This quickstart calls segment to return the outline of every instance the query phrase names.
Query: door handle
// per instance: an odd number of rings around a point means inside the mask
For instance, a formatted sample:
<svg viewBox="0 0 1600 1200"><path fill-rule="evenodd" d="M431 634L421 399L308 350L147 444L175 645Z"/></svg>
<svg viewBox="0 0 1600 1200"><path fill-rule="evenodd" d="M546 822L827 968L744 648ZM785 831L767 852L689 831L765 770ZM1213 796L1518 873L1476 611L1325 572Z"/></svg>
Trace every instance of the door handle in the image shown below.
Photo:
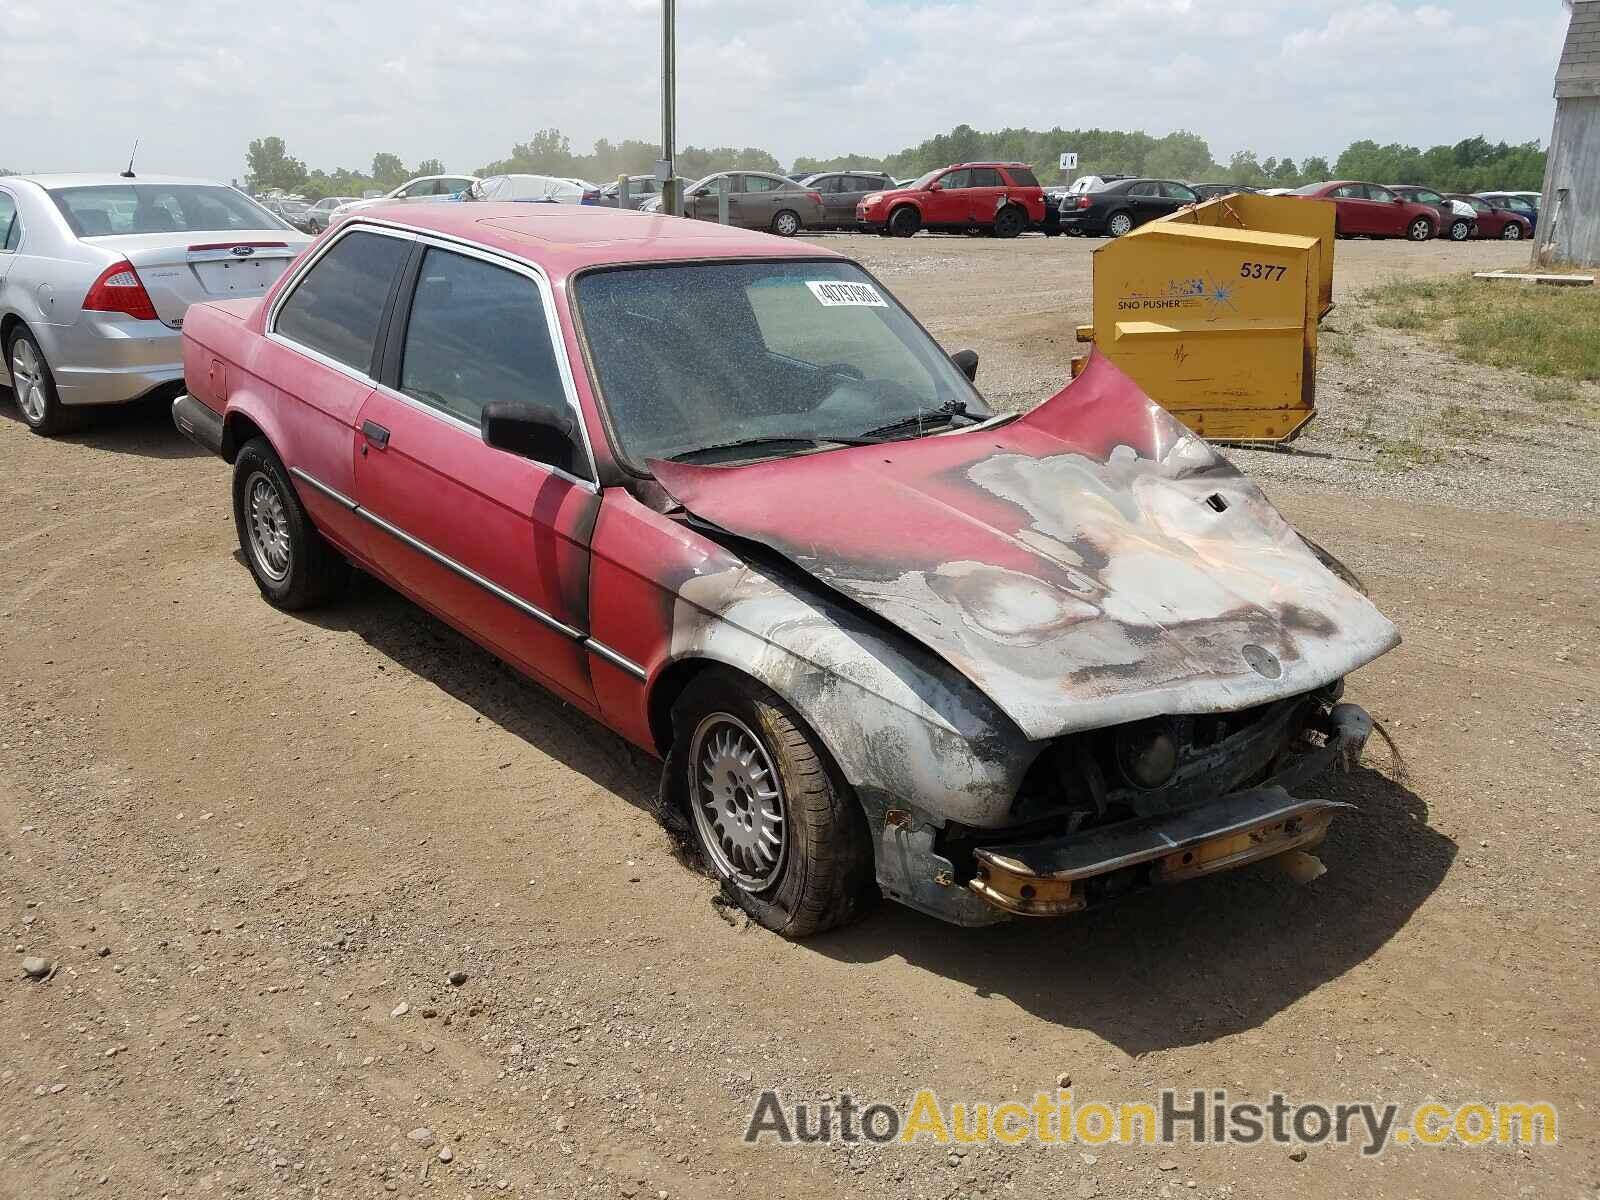
<svg viewBox="0 0 1600 1200"><path fill-rule="evenodd" d="M381 450L385 449L389 441L390 431L386 428L371 421L364 421L361 426L361 431L369 444L375 448Z"/></svg>

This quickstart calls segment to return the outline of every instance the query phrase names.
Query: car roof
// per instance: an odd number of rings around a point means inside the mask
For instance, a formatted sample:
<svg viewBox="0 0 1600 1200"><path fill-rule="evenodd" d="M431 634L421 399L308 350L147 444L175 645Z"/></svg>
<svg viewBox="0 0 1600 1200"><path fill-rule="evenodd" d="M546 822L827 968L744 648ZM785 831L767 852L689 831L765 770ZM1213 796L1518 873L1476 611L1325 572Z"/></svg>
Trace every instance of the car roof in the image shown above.
<svg viewBox="0 0 1600 1200"><path fill-rule="evenodd" d="M1027 169L1032 170L1029 164L1017 161L988 160L952 164L952 168L991 167L1010 167Z"/></svg>
<svg viewBox="0 0 1600 1200"><path fill-rule="evenodd" d="M716 223L608 207L567 204L536 205L486 202L468 204L382 205L363 210L346 220L346 226L378 222L436 234L492 249L540 265L556 279L590 265L666 262L728 258L814 258L845 259L843 255L805 243Z"/></svg>
<svg viewBox="0 0 1600 1200"><path fill-rule="evenodd" d="M188 185L225 187L232 186L217 180L191 177L160 175L140 175L133 178L126 178L114 172L100 173L63 173L25 174L9 177L15 181L30 182L46 188L110 185L156 184L161 185Z"/></svg>

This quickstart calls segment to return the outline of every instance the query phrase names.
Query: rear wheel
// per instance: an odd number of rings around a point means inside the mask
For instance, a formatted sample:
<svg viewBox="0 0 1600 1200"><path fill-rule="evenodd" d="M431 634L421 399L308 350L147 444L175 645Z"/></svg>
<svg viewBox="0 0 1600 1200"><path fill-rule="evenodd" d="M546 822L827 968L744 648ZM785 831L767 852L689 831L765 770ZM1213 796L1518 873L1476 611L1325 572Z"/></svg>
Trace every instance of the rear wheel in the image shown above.
<svg viewBox="0 0 1600 1200"><path fill-rule="evenodd" d="M872 895L873 853L864 814L842 780L838 780L819 744L794 711L775 694L744 675L715 668L695 678L674 707L674 749L666 769L680 773L677 783L706 866L753 919L785 937L799 938L844 924L862 913Z"/></svg>
<svg viewBox="0 0 1600 1200"><path fill-rule="evenodd" d="M264 437L250 440L237 454L234 466L233 495L236 527L243 556L265 600L279 608L292 611L323 604L341 590L349 579L349 563L315 530L280 460Z"/></svg>
<svg viewBox="0 0 1600 1200"><path fill-rule="evenodd" d="M61 404L52 373L34 336L24 327L19 327L13 335L6 352L14 398L24 421L35 434L51 436L67 431L76 423L73 414Z"/></svg>
<svg viewBox="0 0 1600 1200"><path fill-rule="evenodd" d="M1515 222L1508 222L1503 229L1501 235L1502 240L1507 240L1514 241L1521 240L1523 235L1519 224Z"/></svg>
<svg viewBox="0 0 1600 1200"><path fill-rule="evenodd" d="M1408 227L1406 237L1416 243L1428 240L1434 236L1434 228L1432 223L1424 217L1418 217L1412 221Z"/></svg>
<svg viewBox="0 0 1600 1200"><path fill-rule="evenodd" d="M1119 212L1112 215L1107 222L1107 229L1108 235L1114 238L1123 236L1133 229L1133 220L1131 215L1125 212Z"/></svg>
<svg viewBox="0 0 1600 1200"><path fill-rule="evenodd" d="M907 205L895 210L890 216L888 223L888 230L892 236L901 237L910 237L917 233L921 227L921 221L920 216L915 209Z"/></svg>
<svg viewBox="0 0 1600 1200"><path fill-rule="evenodd" d="M802 229L802 222L798 214L790 210L783 210L776 214L772 222L771 231L780 237L793 237Z"/></svg>
<svg viewBox="0 0 1600 1200"><path fill-rule="evenodd" d="M1450 240L1459 242L1467 240L1471 234L1471 223L1465 219L1457 219L1451 223L1448 233Z"/></svg>
<svg viewBox="0 0 1600 1200"><path fill-rule="evenodd" d="M1015 238L1025 229L1026 219L1022 211L1014 206L1009 206L1000 210L996 215L993 227L994 236L1001 238Z"/></svg>

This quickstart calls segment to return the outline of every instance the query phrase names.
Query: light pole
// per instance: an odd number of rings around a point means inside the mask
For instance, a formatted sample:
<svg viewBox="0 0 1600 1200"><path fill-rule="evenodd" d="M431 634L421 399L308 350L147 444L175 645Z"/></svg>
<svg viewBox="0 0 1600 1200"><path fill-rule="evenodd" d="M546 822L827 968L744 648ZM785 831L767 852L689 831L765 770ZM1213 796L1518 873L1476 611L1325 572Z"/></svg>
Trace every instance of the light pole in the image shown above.
<svg viewBox="0 0 1600 1200"><path fill-rule="evenodd" d="M681 186L675 172L675 0L663 0L662 37L662 159L657 165L657 174L661 181L661 211L670 215L682 215Z"/></svg>

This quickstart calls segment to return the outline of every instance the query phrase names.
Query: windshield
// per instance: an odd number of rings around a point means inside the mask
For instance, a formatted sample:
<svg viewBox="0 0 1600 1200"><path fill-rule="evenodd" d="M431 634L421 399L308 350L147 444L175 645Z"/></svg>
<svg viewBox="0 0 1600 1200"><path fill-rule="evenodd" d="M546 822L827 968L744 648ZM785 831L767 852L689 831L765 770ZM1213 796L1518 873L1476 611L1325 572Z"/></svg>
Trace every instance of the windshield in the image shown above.
<svg viewBox="0 0 1600 1200"><path fill-rule="evenodd" d="M273 230L286 228L283 222L254 201L231 188L215 185L122 184L81 186L51 189L49 194L78 238L198 231Z"/></svg>
<svg viewBox="0 0 1600 1200"><path fill-rule="evenodd" d="M597 271L580 276L575 290L598 384L623 458L635 464L761 439L819 442L867 436L907 418L927 418L931 431L948 426L959 415L980 419L991 414L963 373L897 303L851 262L770 261L753 263L676 264ZM773 452L752 447L723 459L760 457ZM784 452L807 448L790 443Z"/></svg>
<svg viewBox="0 0 1600 1200"><path fill-rule="evenodd" d="M911 190L925 190L935 178L942 174L945 168L938 168L927 173L919 178L909 185Z"/></svg>

